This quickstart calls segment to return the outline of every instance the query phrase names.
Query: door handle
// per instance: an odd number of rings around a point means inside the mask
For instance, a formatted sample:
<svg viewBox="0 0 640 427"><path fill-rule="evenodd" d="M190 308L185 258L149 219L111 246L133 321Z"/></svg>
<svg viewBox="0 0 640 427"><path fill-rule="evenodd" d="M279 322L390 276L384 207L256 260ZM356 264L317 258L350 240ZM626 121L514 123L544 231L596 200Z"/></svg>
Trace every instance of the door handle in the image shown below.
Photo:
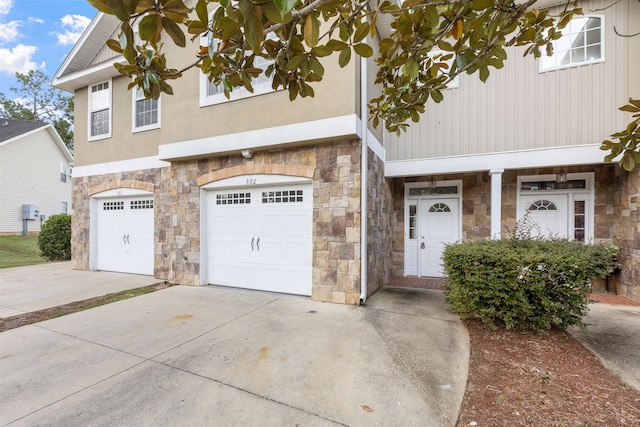
<svg viewBox="0 0 640 427"><path fill-rule="evenodd" d="M425 249L425 244L423 241L421 244L421 249Z"/></svg>
<svg viewBox="0 0 640 427"><path fill-rule="evenodd" d="M257 251L258 251L260 250L259 245L260 241L260 238L258 238L256 244L257 242Z"/></svg>
<svg viewBox="0 0 640 427"><path fill-rule="evenodd" d="M253 252L254 249L254 244L255 238L252 238L251 243L251 248Z"/></svg>

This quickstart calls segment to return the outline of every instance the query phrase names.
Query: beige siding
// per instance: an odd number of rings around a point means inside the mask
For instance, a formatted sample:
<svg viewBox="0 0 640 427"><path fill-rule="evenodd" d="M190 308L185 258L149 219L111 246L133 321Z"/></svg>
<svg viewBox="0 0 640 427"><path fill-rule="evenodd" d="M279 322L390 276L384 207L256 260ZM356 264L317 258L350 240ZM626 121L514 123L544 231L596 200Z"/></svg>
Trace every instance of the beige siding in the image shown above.
<svg viewBox="0 0 640 427"><path fill-rule="evenodd" d="M184 73L182 78L170 82L174 90L174 96L161 95L161 128L144 132L132 133L132 93L126 88L130 81L127 77L119 77L113 80L112 138L88 142L87 89L83 88L75 92L75 165L78 166L157 155L159 145L304 122L359 113L356 104L356 66L354 61L344 69L339 69L336 55L322 61L326 69L324 82L314 84L315 98L299 98L293 103L289 101L288 91L279 91L204 107L199 107L200 69L192 69ZM194 48L178 49L169 42L165 46L167 56L175 65L192 63Z"/></svg>
<svg viewBox="0 0 640 427"><path fill-rule="evenodd" d="M612 133L624 127L629 117L617 110L630 97L631 63L638 63L639 51L629 51L629 39L615 36L613 26L625 34L628 30L631 20L628 0L624 0L600 13L605 15L605 62L559 70L539 73L537 60L531 57L522 58L523 49L517 48L511 49L504 69L494 71L485 85L476 76L459 76L459 87L445 91L445 99L441 104L429 103L421 121L400 137L386 134L387 160L398 160L427 158L598 143ZM583 6L585 11L606 6L602 1L593 1Z"/></svg>
<svg viewBox="0 0 640 427"><path fill-rule="evenodd" d="M46 130L41 130L18 140L0 146L0 233L22 233L22 204L34 204L40 206L40 212L46 215L61 213L62 201L68 202L68 210L71 214L71 179L67 178L67 183L60 182L60 162L69 164ZM40 231L40 220L28 221L30 233Z"/></svg>

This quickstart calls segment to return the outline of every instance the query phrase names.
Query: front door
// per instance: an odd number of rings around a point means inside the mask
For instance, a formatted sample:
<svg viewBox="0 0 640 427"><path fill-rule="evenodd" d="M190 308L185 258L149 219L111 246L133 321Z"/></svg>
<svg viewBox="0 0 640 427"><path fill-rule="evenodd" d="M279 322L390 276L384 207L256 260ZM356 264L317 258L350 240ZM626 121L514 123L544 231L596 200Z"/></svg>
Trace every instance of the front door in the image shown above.
<svg viewBox="0 0 640 427"><path fill-rule="evenodd" d="M419 276L428 277L444 277L444 271L441 258L445 246L460 240L459 198L420 199L419 210L420 223L418 237Z"/></svg>

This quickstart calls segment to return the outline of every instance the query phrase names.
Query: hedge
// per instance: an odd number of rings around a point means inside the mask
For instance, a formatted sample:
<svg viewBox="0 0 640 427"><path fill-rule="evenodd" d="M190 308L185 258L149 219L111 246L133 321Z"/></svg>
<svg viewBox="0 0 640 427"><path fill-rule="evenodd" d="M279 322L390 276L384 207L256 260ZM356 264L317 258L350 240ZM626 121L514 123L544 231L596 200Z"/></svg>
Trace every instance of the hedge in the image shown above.
<svg viewBox="0 0 640 427"><path fill-rule="evenodd" d="M572 325L584 326L581 319L588 311L587 304L593 278L605 277L611 270L615 252L603 245L588 245L578 242L559 239L542 240L527 239L496 240L458 243L447 246L443 254L444 266L448 281L445 290L446 299L463 319L476 317L492 327L503 323L507 328L528 329L540 331L554 327L565 329Z"/></svg>
<svg viewBox="0 0 640 427"><path fill-rule="evenodd" d="M38 247L40 248L42 257L48 260L67 260L71 259L71 216L64 214L56 214L50 216L43 224L38 239Z"/></svg>

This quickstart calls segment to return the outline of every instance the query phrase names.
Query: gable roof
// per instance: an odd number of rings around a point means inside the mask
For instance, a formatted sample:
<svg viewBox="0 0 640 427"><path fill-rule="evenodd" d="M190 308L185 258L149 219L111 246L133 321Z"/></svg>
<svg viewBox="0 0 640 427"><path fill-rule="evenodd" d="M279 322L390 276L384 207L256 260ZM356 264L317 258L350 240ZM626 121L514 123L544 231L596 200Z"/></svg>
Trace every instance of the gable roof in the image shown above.
<svg viewBox="0 0 640 427"><path fill-rule="evenodd" d="M92 61L105 45L107 41L118 27L121 22L114 16L99 12L87 27L52 79L52 86L72 93L77 88L84 87L101 79L107 79L119 75L113 64L123 59L121 55L92 66Z"/></svg>
<svg viewBox="0 0 640 427"><path fill-rule="evenodd" d="M69 163L73 161L73 157L69 150L60 137L55 128L51 124L39 121L17 120L0 118L0 147L19 141L27 136L37 132L46 131L49 135L51 139L57 146Z"/></svg>
<svg viewBox="0 0 640 427"><path fill-rule="evenodd" d="M47 125L47 123L39 121L17 120L0 118L0 143L20 135L34 130Z"/></svg>

